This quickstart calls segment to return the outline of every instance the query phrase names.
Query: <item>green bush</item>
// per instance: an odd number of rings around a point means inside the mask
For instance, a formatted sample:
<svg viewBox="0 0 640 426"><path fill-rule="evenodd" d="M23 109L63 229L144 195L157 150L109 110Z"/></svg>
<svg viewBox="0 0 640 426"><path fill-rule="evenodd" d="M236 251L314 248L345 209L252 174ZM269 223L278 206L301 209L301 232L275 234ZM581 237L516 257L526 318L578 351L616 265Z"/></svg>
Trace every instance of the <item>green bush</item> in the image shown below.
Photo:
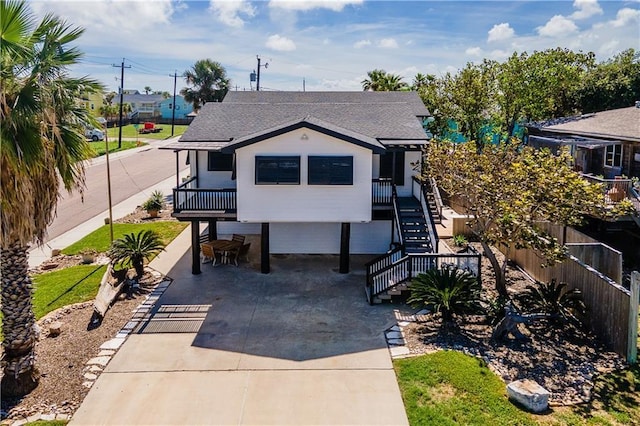
<svg viewBox="0 0 640 426"><path fill-rule="evenodd" d="M441 314L444 322L453 322L453 315L460 315L480 311L480 297L481 285L475 276L466 271L455 268L444 268L431 270L417 276L410 285L411 292L408 303L414 307L428 307Z"/></svg>
<svg viewBox="0 0 640 426"><path fill-rule="evenodd" d="M114 241L109 249L108 254L113 264L121 263L124 267L132 266L135 270L138 278L144 274L144 260L149 258L164 250L164 245L156 232L149 230L142 230L137 235L132 233L125 235L121 238Z"/></svg>
<svg viewBox="0 0 640 426"><path fill-rule="evenodd" d="M453 236L453 242L456 247L464 247L468 245L468 241L465 236L461 234L458 234Z"/></svg>
<svg viewBox="0 0 640 426"><path fill-rule="evenodd" d="M157 211L164 208L164 195L161 191L157 190L152 192L151 196L143 203L142 208L148 212L153 210Z"/></svg>
<svg viewBox="0 0 640 426"><path fill-rule="evenodd" d="M585 327L587 320L587 309L581 291L576 288L570 290L566 290L567 284L562 282L558 283L553 279L548 283L536 281L535 285L528 285L525 290L518 299L524 309L530 311L547 314L549 318L550 323L556 326L571 325L578 327Z"/></svg>

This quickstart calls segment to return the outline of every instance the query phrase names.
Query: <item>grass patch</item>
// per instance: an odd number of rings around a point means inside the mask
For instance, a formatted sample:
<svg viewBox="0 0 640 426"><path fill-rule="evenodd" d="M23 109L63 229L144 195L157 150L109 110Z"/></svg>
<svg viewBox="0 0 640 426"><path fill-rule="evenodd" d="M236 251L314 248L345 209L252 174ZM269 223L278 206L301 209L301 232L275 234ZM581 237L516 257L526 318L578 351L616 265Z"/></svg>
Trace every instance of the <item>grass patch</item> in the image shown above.
<svg viewBox="0 0 640 426"><path fill-rule="evenodd" d="M158 221L154 222L137 224L126 223L120 224L113 224L114 239L120 238L126 234L134 233L135 234L143 230L152 230L159 234L161 240L166 245L170 242L186 228L188 224L183 222L165 221ZM105 225L62 250L62 254L71 255L79 254L84 249L93 249L99 252L106 252L110 245L110 234L109 225Z"/></svg>
<svg viewBox="0 0 640 426"><path fill-rule="evenodd" d="M113 153L130 149L135 148L138 146L147 145L146 143L142 142L137 143L134 141L122 141L120 149L118 147L117 140L109 140L109 153ZM104 155L106 152L106 145L105 141L99 141L95 142L90 142L91 147L95 153L94 157L98 157Z"/></svg>
<svg viewBox="0 0 640 426"><path fill-rule="evenodd" d="M157 133L139 134L137 129L135 129L133 124L122 126L122 138L144 138L162 140L171 137L171 124L158 124L157 127L161 127L163 130ZM112 127L114 128L109 128L107 133L109 140L115 140L117 141L119 133L119 127ZM188 127L187 125L174 125L174 136L182 135ZM143 124L139 124L139 129L143 127Z"/></svg>
<svg viewBox="0 0 640 426"><path fill-rule="evenodd" d="M538 425L531 415L521 410L508 401L504 382L487 368L482 360L454 351L440 351L435 353L413 358L394 360L394 365L410 425L455 425L459 424L472 425Z"/></svg>
<svg viewBox="0 0 640 426"><path fill-rule="evenodd" d="M40 319L49 312L67 305L87 301L94 299L98 291L100 283L106 269L106 265L96 265L92 264L75 266L51 272L36 275L32 277L34 284L33 307L36 319Z"/></svg>
<svg viewBox="0 0 640 426"><path fill-rule="evenodd" d="M53 420L49 421L43 420L36 420L38 421L26 423L25 426L63 426L68 424L68 421L64 420Z"/></svg>

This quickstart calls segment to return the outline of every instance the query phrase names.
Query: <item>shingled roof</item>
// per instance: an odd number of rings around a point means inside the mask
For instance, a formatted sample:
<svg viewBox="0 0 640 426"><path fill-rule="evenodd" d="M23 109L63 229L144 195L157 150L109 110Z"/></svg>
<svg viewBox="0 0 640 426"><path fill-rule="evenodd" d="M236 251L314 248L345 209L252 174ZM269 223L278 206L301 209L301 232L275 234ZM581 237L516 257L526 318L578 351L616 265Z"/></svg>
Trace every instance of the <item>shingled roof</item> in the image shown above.
<svg viewBox="0 0 640 426"><path fill-rule="evenodd" d="M595 137L625 141L640 142L640 108L636 107L623 108L605 111L557 120L557 122L539 124L534 126L530 126L547 133L557 133L567 135L572 135L590 137Z"/></svg>
<svg viewBox="0 0 640 426"><path fill-rule="evenodd" d="M230 145L239 140L244 140L296 122L308 122L325 123L352 135L362 135L382 143L386 140L426 141L427 137L419 118L430 115L416 92L229 92L222 103L206 103L197 116L175 146L184 143L200 142L205 143L217 142L224 146L224 141Z"/></svg>

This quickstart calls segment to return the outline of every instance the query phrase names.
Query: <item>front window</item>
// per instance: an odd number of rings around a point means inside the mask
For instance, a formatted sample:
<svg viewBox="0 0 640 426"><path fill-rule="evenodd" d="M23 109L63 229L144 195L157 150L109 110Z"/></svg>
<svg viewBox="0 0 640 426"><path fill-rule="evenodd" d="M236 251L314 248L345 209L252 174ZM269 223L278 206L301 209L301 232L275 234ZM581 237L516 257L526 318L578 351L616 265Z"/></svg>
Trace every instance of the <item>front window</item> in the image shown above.
<svg viewBox="0 0 640 426"><path fill-rule="evenodd" d="M606 146L605 151L605 160L604 165L608 167L622 167L622 145L618 144L616 145L612 145Z"/></svg>
<svg viewBox="0 0 640 426"><path fill-rule="evenodd" d="M226 154L218 152L208 152L208 171L233 171L233 154Z"/></svg>
<svg viewBox="0 0 640 426"><path fill-rule="evenodd" d="M309 156L308 161L308 185L353 185L353 156Z"/></svg>
<svg viewBox="0 0 640 426"><path fill-rule="evenodd" d="M300 156L256 156L255 179L255 184L260 185L291 184L300 184Z"/></svg>

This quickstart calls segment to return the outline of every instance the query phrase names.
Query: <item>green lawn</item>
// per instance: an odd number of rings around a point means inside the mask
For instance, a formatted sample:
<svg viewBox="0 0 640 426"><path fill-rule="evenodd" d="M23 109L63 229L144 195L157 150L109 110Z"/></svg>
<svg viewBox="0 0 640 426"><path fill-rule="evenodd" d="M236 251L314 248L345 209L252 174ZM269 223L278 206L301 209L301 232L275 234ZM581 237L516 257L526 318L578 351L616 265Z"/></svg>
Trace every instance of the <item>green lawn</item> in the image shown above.
<svg viewBox="0 0 640 426"><path fill-rule="evenodd" d="M137 143L134 141L122 141L120 149L116 140L109 139L109 154L130 149L147 144L141 141ZM94 157L103 156L106 152L106 145L105 141L98 141L96 142L90 142L90 144L95 153Z"/></svg>
<svg viewBox="0 0 640 426"><path fill-rule="evenodd" d="M420 357L395 360L394 365L410 425L533 425L537 424L530 415L522 411L508 401L504 382L489 370L482 360L454 351L441 351Z"/></svg>
<svg viewBox="0 0 640 426"><path fill-rule="evenodd" d="M46 273L36 275L33 277L34 287L33 306L36 319L40 319L49 312L67 305L91 300L95 298L102 278L106 269L106 265L93 265L80 265Z"/></svg>
<svg viewBox="0 0 640 426"><path fill-rule="evenodd" d="M161 221L137 224L113 224L114 239L120 238L126 234L134 233L136 234L142 230L150 229L158 233L163 243L167 244L186 228L187 224L183 222ZM99 252L106 252L110 245L109 225L104 225L95 231L89 234L80 240L62 250L63 254L71 255L78 254L84 249L93 249Z"/></svg>
<svg viewBox="0 0 640 426"><path fill-rule="evenodd" d="M505 383L488 369L481 360L455 351L440 351L435 353L413 358L394 360L394 365L410 425L627 425L640 425L640 367L636 365L631 369L606 375L596 379L592 403L566 407L555 407L543 415L531 415L507 400Z"/></svg>
<svg viewBox="0 0 640 426"><path fill-rule="evenodd" d="M157 127L161 127L163 130L157 133L141 134L135 129L133 124L123 126L122 131L122 138L143 138L163 140L171 137L171 124L158 124ZM119 127L108 128L108 139L111 141L115 140L117 141L119 133ZM186 130L188 126L186 125L174 125L174 136L182 135ZM143 128L143 124L139 124L139 128Z"/></svg>

